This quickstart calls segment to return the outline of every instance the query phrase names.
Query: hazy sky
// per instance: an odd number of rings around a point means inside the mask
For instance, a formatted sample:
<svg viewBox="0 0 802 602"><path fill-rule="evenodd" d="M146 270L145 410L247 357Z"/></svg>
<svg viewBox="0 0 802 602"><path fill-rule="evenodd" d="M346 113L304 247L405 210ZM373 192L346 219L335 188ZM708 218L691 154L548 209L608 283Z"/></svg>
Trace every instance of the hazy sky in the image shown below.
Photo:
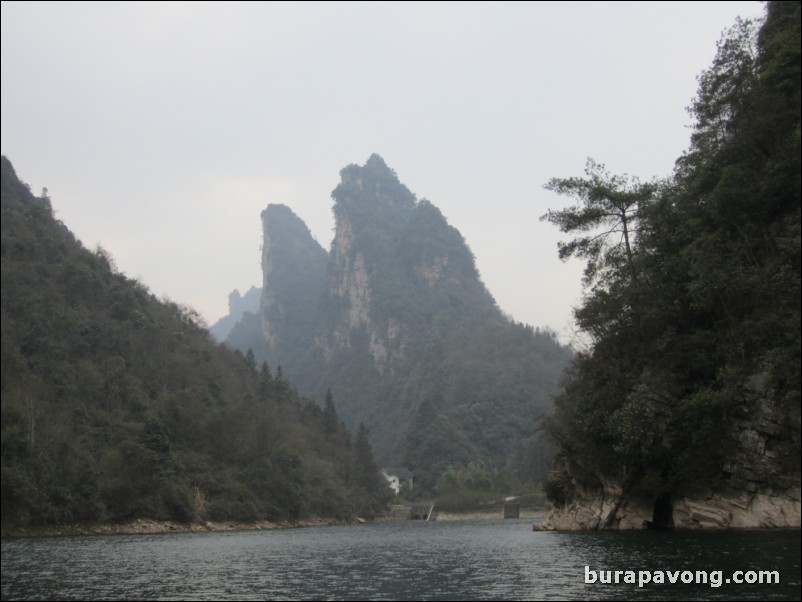
<svg viewBox="0 0 802 602"><path fill-rule="evenodd" d="M519 321L554 328L566 342L572 334L571 308L581 299L581 263L560 263L555 246L561 234L538 217L571 201L541 189L549 177L581 175L587 156L606 164L610 171L650 177L667 175L688 143L691 118L685 111L696 91L696 76L711 63L720 34L739 16L754 17L764 12L759 2L315 3L22 3L2 2L2 151L36 193L47 187L58 217L90 248L99 243L113 255L120 270L143 281L154 293L194 307L211 323L227 312L227 293L260 284L261 212L268 203L287 203L328 250L334 230L330 196L342 167L379 153L417 197L430 199L462 234L474 252L483 279L502 309Z"/></svg>

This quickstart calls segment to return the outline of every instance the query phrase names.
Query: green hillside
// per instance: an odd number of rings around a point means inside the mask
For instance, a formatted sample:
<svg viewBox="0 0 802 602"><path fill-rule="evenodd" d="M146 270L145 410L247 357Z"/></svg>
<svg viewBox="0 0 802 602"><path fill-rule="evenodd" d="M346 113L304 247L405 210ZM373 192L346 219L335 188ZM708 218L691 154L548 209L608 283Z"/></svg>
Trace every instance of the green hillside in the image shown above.
<svg viewBox="0 0 802 602"><path fill-rule="evenodd" d="M103 249L88 251L54 215L48 198L37 198L17 178L8 159L2 158L2 522L4 526L88 521L120 521L142 517L179 520L293 520L308 516L345 517L373 515L385 502L385 489L379 485L366 431L353 441L338 419L327 421L316 403L301 398L280 374L272 374L266 363L258 367L251 353L245 355L213 342L197 314L188 307L154 297L144 285L121 274Z"/></svg>

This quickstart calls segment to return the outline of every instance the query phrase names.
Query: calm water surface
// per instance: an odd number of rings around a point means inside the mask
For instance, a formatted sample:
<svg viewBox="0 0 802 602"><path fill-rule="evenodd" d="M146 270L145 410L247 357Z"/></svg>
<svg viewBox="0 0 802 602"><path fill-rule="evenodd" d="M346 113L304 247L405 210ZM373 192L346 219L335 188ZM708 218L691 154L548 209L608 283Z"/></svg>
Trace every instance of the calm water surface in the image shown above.
<svg viewBox="0 0 802 602"><path fill-rule="evenodd" d="M244 532L16 539L2 541L2 599L335 599L430 600L621 599L632 600L709 599L800 600L800 531L757 531L686 533L633 532L629 533L572 533L532 532L528 520L497 521L410 522L369 525ZM585 565L592 570L720 570L727 579L734 571L775 570L780 572L781 585L653 585L649 586L585 584Z"/></svg>

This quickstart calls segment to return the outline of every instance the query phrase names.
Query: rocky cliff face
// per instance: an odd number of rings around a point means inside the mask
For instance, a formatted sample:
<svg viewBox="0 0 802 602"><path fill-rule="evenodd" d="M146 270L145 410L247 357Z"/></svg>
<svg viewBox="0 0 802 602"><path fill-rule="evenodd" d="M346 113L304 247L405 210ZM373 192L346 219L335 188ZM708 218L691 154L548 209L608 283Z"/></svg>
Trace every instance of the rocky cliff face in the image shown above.
<svg viewBox="0 0 802 602"><path fill-rule="evenodd" d="M426 201L419 202L378 155L372 155L364 166L351 165L341 171L341 182L332 194L335 201L336 232L331 248L327 287L324 304L330 311L318 330L317 342L329 360L340 350L351 348L359 340L364 340L374 368L380 375L407 359L406 352L410 341L417 338L427 326L434 312L429 311L434 296L448 294L446 288L463 287L449 292L463 301L481 304L486 311L498 313L494 301L479 280L472 256L460 234L448 225L440 212ZM444 281L449 253L462 256L463 262L450 271L451 282ZM421 307L428 307L424 312L415 310Z"/></svg>
<svg viewBox="0 0 802 602"><path fill-rule="evenodd" d="M587 474L576 463L562 462L558 469L567 486L570 501L553 509L546 524L548 528L563 530L670 528L686 529L713 528L800 527L802 514L798 448L799 418L798 407L795 416L788 416L772 398L762 385L758 377L752 380L750 394L740 407L740 416L733 420L730 435L736 446L723 467L719 483L680 488L676 491L654 492L650 495L628 490L623 479ZM587 485L594 476L596 481L594 485Z"/></svg>
<svg viewBox="0 0 802 602"><path fill-rule="evenodd" d="M263 276L263 290L260 307L262 332L269 349L267 360L273 364L288 363L292 365L314 345L318 306L324 288L328 259L328 255L312 236L305 223L286 206L270 204L262 214L263 228L262 262Z"/></svg>
<svg viewBox="0 0 802 602"><path fill-rule="evenodd" d="M655 528L695 529L706 528L800 528L800 487L775 489L771 487L761 488L753 492L736 488L683 495L650 497L626 494L619 483L608 483L602 490L593 492L582 491L567 505L554 509L546 521L546 529L565 530L625 530ZM671 517L670 525L660 525L655 521L656 513L669 512Z"/></svg>
<svg viewBox="0 0 802 602"><path fill-rule="evenodd" d="M371 334L371 339L375 338L376 334L370 318L371 296L369 278L363 253L354 249L354 240L353 227L348 218L343 216L337 219L334 240L332 244L330 281L327 293L330 302L344 308L337 320L328 324L323 324L318 342L324 350L326 358L330 360L337 349L349 346L351 341L350 334L355 329L367 327Z"/></svg>

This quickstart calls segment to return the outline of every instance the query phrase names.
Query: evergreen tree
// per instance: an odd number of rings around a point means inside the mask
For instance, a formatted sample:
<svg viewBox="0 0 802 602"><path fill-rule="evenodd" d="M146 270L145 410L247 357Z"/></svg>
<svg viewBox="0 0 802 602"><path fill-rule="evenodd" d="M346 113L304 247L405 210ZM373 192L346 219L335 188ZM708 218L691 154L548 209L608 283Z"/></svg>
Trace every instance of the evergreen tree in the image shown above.
<svg viewBox="0 0 802 602"><path fill-rule="evenodd" d="M323 428L325 433L331 435L337 432L340 422L336 410L330 388L328 389L326 394L323 415Z"/></svg>
<svg viewBox="0 0 802 602"><path fill-rule="evenodd" d="M357 502L358 513L363 516L372 517L379 511L386 507L392 496L392 491L380 472L375 460L370 442L369 429L361 422L353 447L354 459L352 477L354 485L362 491L362 499Z"/></svg>
<svg viewBox="0 0 802 602"><path fill-rule="evenodd" d="M360 423L359 428L354 446L355 456L355 465L354 476L356 484L369 492L373 492L380 488L382 484L378 466L376 464L370 442L369 431L364 423Z"/></svg>
<svg viewBox="0 0 802 602"><path fill-rule="evenodd" d="M633 255L633 250L641 208L652 199L657 188L656 182L642 183L636 178L609 174L603 165L588 159L585 171L587 178L553 178L543 188L577 198L582 204L558 211L550 210L541 219L556 224L564 233L591 231L589 234L558 245L560 259L566 259L575 256L588 259L584 277L588 285L599 279L610 279L619 268L625 267L634 284L637 279L637 271Z"/></svg>

